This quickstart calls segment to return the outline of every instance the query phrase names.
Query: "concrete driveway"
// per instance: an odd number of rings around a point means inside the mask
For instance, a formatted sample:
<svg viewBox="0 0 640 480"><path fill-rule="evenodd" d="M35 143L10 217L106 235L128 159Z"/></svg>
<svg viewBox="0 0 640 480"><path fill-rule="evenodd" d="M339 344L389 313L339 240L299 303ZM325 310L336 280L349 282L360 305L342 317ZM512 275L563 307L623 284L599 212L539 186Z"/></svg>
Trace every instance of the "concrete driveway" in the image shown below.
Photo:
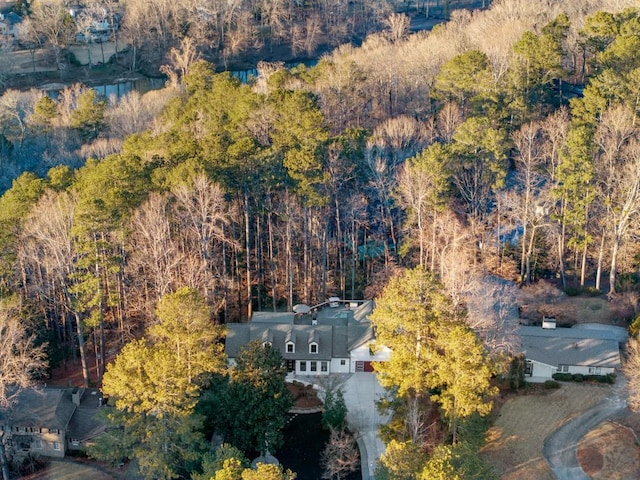
<svg viewBox="0 0 640 480"><path fill-rule="evenodd" d="M347 421L351 430L357 433L358 444L360 448L362 467L362 480L373 480L375 467L380 456L385 450L385 446L378 434L378 429L380 425L386 424L389 418L387 415L380 415L375 403L385 395L385 390L380 386L374 373L353 373L343 385L343 392L346 406L348 410L347 415Z"/></svg>
<svg viewBox="0 0 640 480"><path fill-rule="evenodd" d="M624 410L627 402L615 396L606 397L602 402L567 422L546 438L543 447L543 455L558 480L591 480L581 468L577 458L577 448L582 438L590 431L606 420L614 418Z"/></svg>

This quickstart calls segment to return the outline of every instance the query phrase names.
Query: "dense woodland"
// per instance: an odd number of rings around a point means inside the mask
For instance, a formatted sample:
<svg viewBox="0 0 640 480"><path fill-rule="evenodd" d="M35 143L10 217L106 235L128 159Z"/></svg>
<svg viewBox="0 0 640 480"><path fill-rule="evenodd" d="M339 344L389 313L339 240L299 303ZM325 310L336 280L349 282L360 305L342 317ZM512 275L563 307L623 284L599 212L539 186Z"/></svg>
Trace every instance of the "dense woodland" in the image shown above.
<svg viewBox="0 0 640 480"><path fill-rule="evenodd" d="M12 10L25 19L18 30L17 46L33 51L44 47L54 67L63 75L74 61L67 47L75 44L100 43L108 39L124 49L112 60L132 70L156 74L170 52L185 36L193 40L203 58L221 69L254 67L257 60L271 58L286 60L317 57L318 53L332 49L344 43L357 42L389 23L389 17L395 12L403 11L423 18L445 18L456 8L471 6L478 8L488 5L488 0L428 0L405 1L401 0L326 0L314 1L278 0L198 0L194 1L138 0L123 2L112 0L84 0L80 2L61 0L42 0L38 1L14 0ZM12 50L11 42L0 42L0 52ZM393 29L403 28L401 24L394 24ZM4 77L0 68L0 87Z"/></svg>
<svg viewBox="0 0 640 480"><path fill-rule="evenodd" d="M53 100L38 91L6 91L0 99L0 155L6 180L23 170L0 199L1 288L4 295L18 295L35 326L58 352L79 351L86 383L101 380L109 352L151 347L139 338L151 338L154 349L169 337L158 332L158 302L185 286L198 293L217 322L246 321L254 310L291 309L295 303L317 304L334 295L344 298L375 298L399 268L416 267L432 273L448 299L446 311L462 321L454 334L466 338L462 323L475 328L493 355L509 350L509 342L500 342L501 318L485 319L466 304L470 295L487 285L480 280L495 275L524 285L543 277L555 277L563 288L587 288L609 292L610 298L637 285L640 196L640 148L637 121L640 86L640 17L634 1L575 2L502 0L483 12L454 11L450 21L429 32L407 35L407 17L389 14L385 32L368 35L360 47L345 45L324 56L316 67L285 69L279 64L261 62L257 80L245 85L227 74L215 74L201 41L191 29L137 41L153 52L158 41L172 48L165 70L172 82L163 90L141 95L133 93L118 100L98 98L94 91L77 84ZM448 421L455 442L457 414ZM86 349L95 351L95 366L87 362ZM217 36L225 27L222 21L216 29L203 29ZM277 40L275 17L267 24Z"/></svg>

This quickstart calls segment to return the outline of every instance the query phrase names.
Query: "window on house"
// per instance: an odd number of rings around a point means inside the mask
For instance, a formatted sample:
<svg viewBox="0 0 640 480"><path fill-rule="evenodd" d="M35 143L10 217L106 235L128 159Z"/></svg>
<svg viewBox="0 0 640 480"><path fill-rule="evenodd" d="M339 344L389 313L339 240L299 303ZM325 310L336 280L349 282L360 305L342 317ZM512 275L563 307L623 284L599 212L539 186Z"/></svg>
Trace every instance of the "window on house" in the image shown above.
<svg viewBox="0 0 640 480"><path fill-rule="evenodd" d="M60 449L60 443L55 441L52 444L53 451L54 450L59 451Z"/></svg>
<svg viewBox="0 0 640 480"><path fill-rule="evenodd" d="M35 439L34 440L34 448L37 449L42 449L42 443L41 439L37 438Z"/></svg>
<svg viewBox="0 0 640 480"><path fill-rule="evenodd" d="M286 348L286 352L289 353L295 353L295 348L294 343L290 342L291 343L287 343Z"/></svg>
<svg viewBox="0 0 640 480"><path fill-rule="evenodd" d="M344 359L343 358L340 362L341 366L345 366L346 364L346 360Z"/></svg>
<svg viewBox="0 0 640 480"><path fill-rule="evenodd" d="M300 361L300 371L302 372L306 372L306 361Z"/></svg>
<svg viewBox="0 0 640 480"><path fill-rule="evenodd" d="M315 361L311 361L310 364L310 371L315 372L317 371L317 362Z"/></svg>
<svg viewBox="0 0 640 480"><path fill-rule="evenodd" d="M601 367L589 367L589 374L601 375Z"/></svg>
<svg viewBox="0 0 640 480"><path fill-rule="evenodd" d="M321 372L326 372L328 371L328 367L327 362L321 362Z"/></svg>
<svg viewBox="0 0 640 480"><path fill-rule="evenodd" d="M318 347L317 343L311 343L309 348L309 352L313 354L317 354L318 352Z"/></svg>
<svg viewBox="0 0 640 480"><path fill-rule="evenodd" d="M560 372L567 373L569 370L569 366L567 365L559 365L558 370Z"/></svg>
<svg viewBox="0 0 640 480"><path fill-rule="evenodd" d="M265 348L270 347L272 346L271 342L266 341L266 342L263 343L263 347Z"/></svg>

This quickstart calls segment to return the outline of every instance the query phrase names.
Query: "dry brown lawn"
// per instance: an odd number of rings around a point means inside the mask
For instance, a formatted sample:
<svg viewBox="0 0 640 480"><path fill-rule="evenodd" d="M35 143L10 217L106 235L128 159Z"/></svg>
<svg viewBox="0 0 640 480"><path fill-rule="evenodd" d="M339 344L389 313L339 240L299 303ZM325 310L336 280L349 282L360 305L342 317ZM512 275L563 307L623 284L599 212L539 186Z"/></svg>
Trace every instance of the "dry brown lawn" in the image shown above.
<svg viewBox="0 0 640 480"><path fill-rule="evenodd" d="M609 387L602 385L573 384L569 383L547 394L524 395L516 396L510 399L499 409L494 424L489 430L487 436L487 445L483 448L482 455L496 470L501 480L554 480L555 476L548 467L542 455L543 442L546 437L570 418L595 405L609 392Z"/></svg>
<svg viewBox="0 0 640 480"><path fill-rule="evenodd" d="M85 480L89 479L94 480L114 480L121 475L111 475L100 468L89 464L76 463L68 460L62 461L53 459L45 469L25 478L28 480Z"/></svg>
<svg viewBox="0 0 640 480"><path fill-rule="evenodd" d="M618 423L605 422L596 429L587 434L580 444L577 452L579 461L585 473L595 480L634 480L640 478L640 452L634 435L631 429Z"/></svg>

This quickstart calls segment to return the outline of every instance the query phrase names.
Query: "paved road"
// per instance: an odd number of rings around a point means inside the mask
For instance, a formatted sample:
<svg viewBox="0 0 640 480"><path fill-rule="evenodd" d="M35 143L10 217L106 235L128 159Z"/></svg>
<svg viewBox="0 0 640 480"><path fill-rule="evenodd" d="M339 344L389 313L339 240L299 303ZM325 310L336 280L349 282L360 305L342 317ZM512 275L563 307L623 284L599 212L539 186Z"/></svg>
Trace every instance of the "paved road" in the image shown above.
<svg viewBox="0 0 640 480"><path fill-rule="evenodd" d="M578 464L577 453L577 448L582 438L590 431L604 421L614 418L626 408L626 383L624 377L619 375L616 383L611 390L611 394L606 397L597 405L570 420L546 438L543 447L543 455L558 480L591 480Z"/></svg>

